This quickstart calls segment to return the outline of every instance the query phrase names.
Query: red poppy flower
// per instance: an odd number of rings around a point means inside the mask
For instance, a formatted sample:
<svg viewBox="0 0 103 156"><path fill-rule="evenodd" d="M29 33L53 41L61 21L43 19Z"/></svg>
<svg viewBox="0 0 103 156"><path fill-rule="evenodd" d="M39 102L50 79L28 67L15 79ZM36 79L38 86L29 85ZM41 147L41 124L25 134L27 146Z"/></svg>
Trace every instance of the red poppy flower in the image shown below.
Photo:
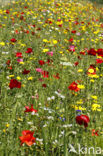
<svg viewBox="0 0 103 156"><path fill-rule="evenodd" d="M9 60L5 63L8 65L10 65L10 60Z"/></svg>
<svg viewBox="0 0 103 156"><path fill-rule="evenodd" d="M86 52L88 52L88 55L91 55L96 56L97 51L94 49L92 48Z"/></svg>
<svg viewBox="0 0 103 156"><path fill-rule="evenodd" d="M52 76L56 79L60 79L59 74L58 72L57 74Z"/></svg>
<svg viewBox="0 0 103 156"><path fill-rule="evenodd" d="M100 28L103 28L103 24L99 25L102 27Z"/></svg>
<svg viewBox="0 0 103 156"><path fill-rule="evenodd" d="M29 34L29 30L26 30L25 33Z"/></svg>
<svg viewBox="0 0 103 156"><path fill-rule="evenodd" d="M75 21L75 25L78 25L80 23L77 21Z"/></svg>
<svg viewBox="0 0 103 156"><path fill-rule="evenodd" d="M15 79L11 79L10 82L9 87L11 88L9 89L17 88L21 88L21 82L19 82Z"/></svg>
<svg viewBox="0 0 103 156"><path fill-rule="evenodd" d="M35 32L31 32L32 35L35 35Z"/></svg>
<svg viewBox="0 0 103 156"><path fill-rule="evenodd" d="M35 24L31 26L35 27L33 28L35 28L36 25Z"/></svg>
<svg viewBox="0 0 103 156"><path fill-rule="evenodd" d="M23 13L25 12L21 12L21 15L25 14Z"/></svg>
<svg viewBox="0 0 103 156"><path fill-rule="evenodd" d="M21 52L17 52L16 55L16 57L23 57Z"/></svg>
<svg viewBox="0 0 103 156"><path fill-rule="evenodd" d="M11 12L8 10L6 10L6 14L9 14Z"/></svg>
<svg viewBox="0 0 103 156"><path fill-rule="evenodd" d="M75 62L74 64L76 67L79 63L80 62Z"/></svg>
<svg viewBox="0 0 103 156"><path fill-rule="evenodd" d="M33 53L32 48L27 48L26 54L27 53L32 53L32 51Z"/></svg>
<svg viewBox="0 0 103 156"><path fill-rule="evenodd" d="M79 55L78 58L79 59L81 60L82 59Z"/></svg>
<svg viewBox="0 0 103 156"><path fill-rule="evenodd" d="M46 88L48 86L46 84L42 84L42 87Z"/></svg>
<svg viewBox="0 0 103 156"><path fill-rule="evenodd" d="M14 43L14 42L18 41L14 38L13 37L10 41Z"/></svg>
<svg viewBox="0 0 103 156"><path fill-rule="evenodd" d="M20 20L23 20L24 18L24 16L20 16Z"/></svg>
<svg viewBox="0 0 103 156"><path fill-rule="evenodd" d="M25 106L26 109L25 112L35 112L35 113L39 111L33 108L33 104L31 104L31 108L28 107L30 106Z"/></svg>
<svg viewBox="0 0 103 156"><path fill-rule="evenodd" d="M35 29L39 31L42 29L40 28Z"/></svg>
<svg viewBox="0 0 103 156"><path fill-rule="evenodd" d="M96 63L99 64L103 63L103 60L101 59L96 59Z"/></svg>
<svg viewBox="0 0 103 156"><path fill-rule="evenodd" d="M52 24L52 21L49 21L49 24Z"/></svg>
<svg viewBox="0 0 103 156"><path fill-rule="evenodd" d="M81 55L85 55L85 52L80 52Z"/></svg>
<svg viewBox="0 0 103 156"><path fill-rule="evenodd" d="M42 65L46 64L45 63L43 60L39 60L39 64Z"/></svg>
<svg viewBox="0 0 103 156"><path fill-rule="evenodd" d="M24 143L29 146L30 146L35 143L36 139L37 138L33 137L34 132L33 132L29 130L23 130L22 132L22 136L19 137L19 138L21 141L21 145Z"/></svg>
<svg viewBox="0 0 103 156"><path fill-rule="evenodd" d="M98 129L96 132L95 129L93 129L92 132L92 136L97 135L95 136L99 136L98 131L99 133Z"/></svg>
<svg viewBox="0 0 103 156"><path fill-rule="evenodd" d="M44 22L47 23L48 23L48 19Z"/></svg>
<svg viewBox="0 0 103 156"><path fill-rule="evenodd" d="M23 8L27 9L29 7L26 6Z"/></svg>
<svg viewBox="0 0 103 156"><path fill-rule="evenodd" d="M71 38L67 41L72 42L73 42L73 40L75 39Z"/></svg>
<svg viewBox="0 0 103 156"><path fill-rule="evenodd" d="M60 24L57 26L61 27L64 25Z"/></svg>
<svg viewBox="0 0 103 156"><path fill-rule="evenodd" d="M49 76L49 72L47 71L43 71L42 74L44 78L48 78Z"/></svg>
<svg viewBox="0 0 103 156"><path fill-rule="evenodd" d="M19 34L19 31L17 30L15 30L15 34Z"/></svg>
<svg viewBox="0 0 103 156"><path fill-rule="evenodd" d="M30 70L23 69L25 70L21 73L25 75L31 72L30 71Z"/></svg>
<svg viewBox="0 0 103 156"><path fill-rule="evenodd" d="M99 56L103 57L103 49L98 49L97 52L98 56Z"/></svg>
<svg viewBox="0 0 103 156"><path fill-rule="evenodd" d="M51 64L49 63L53 63L53 60L49 59L48 59L46 63L49 65Z"/></svg>
<svg viewBox="0 0 103 156"><path fill-rule="evenodd" d="M72 31L70 32L74 34L76 33L76 30L74 30Z"/></svg>
<svg viewBox="0 0 103 156"><path fill-rule="evenodd" d="M70 90L72 90L76 92L80 90L77 86L79 85L74 81L75 82L72 82L68 88Z"/></svg>
<svg viewBox="0 0 103 156"><path fill-rule="evenodd" d="M12 70L12 66L9 66L8 69Z"/></svg>
<svg viewBox="0 0 103 156"><path fill-rule="evenodd" d="M78 115L76 118L76 123L80 125L84 125L85 128L88 127L88 124L90 121L89 117L86 115Z"/></svg>

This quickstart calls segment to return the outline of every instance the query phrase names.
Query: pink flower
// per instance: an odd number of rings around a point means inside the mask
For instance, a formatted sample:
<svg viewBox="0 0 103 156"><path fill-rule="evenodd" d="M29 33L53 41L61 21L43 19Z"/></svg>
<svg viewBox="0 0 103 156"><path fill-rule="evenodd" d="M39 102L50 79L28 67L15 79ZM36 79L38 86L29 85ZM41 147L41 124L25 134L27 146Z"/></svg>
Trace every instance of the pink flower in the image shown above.
<svg viewBox="0 0 103 156"><path fill-rule="evenodd" d="M53 56L53 51L49 51L51 52L47 52L47 55Z"/></svg>
<svg viewBox="0 0 103 156"><path fill-rule="evenodd" d="M71 47L70 45L68 50L74 52L75 50L75 46L71 45Z"/></svg>
<svg viewBox="0 0 103 156"><path fill-rule="evenodd" d="M23 62L23 59L17 59L17 62Z"/></svg>
<svg viewBox="0 0 103 156"><path fill-rule="evenodd" d="M57 19L57 21L61 21L61 19Z"/></svg>
<svg viewBox="0 0 103 156"><path fill-rule="evenodd" d="M45 81L41 78L39 78L39 80L40 82Z"/></svg>
<svg viewBox="0 0 103 156"><path fill-rule="evenodd" d="M43 72L41 68L36 68L36 71L41 73L42 72Z"/></svg>

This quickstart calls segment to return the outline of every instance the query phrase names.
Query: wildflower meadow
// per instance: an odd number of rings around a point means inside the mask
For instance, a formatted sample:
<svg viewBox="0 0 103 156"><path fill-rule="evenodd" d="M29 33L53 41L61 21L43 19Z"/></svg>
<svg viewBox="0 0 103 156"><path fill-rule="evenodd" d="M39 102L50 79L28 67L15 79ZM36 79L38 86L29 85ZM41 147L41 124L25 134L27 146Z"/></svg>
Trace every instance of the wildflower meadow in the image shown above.
<svg viewBox="0 0 103 156"><path fill-rule="evenodd" d="M0 5L0 156L72 156L81 155L85 156L92 155L96 156L97 155L103 156L103 85L103 3L94 3L93 1L81 0L16 0Z"/></svg>

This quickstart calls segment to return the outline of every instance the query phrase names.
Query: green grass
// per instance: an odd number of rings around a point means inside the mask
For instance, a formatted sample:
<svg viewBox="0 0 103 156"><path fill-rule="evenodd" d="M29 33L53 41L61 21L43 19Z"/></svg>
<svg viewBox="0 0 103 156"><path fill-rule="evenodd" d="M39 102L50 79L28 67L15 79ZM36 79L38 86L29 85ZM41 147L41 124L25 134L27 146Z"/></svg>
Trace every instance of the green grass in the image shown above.
<svg viewBox="0 0 103 156"><path fill-rule="evenodd" d="M93 2L99 4L97 3L102 4L103 4L103 0L90 0Z"/></svg>

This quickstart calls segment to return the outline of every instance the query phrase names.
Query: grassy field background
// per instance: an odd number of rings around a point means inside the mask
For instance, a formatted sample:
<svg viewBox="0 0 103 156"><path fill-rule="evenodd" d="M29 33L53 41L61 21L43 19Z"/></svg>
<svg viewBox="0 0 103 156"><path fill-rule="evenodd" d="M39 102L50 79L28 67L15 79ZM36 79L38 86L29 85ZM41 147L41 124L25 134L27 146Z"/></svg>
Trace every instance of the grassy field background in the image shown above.
<svg viewBox="0 0 103 156"><path fill-rule="evenodd" d="M0 9L0 88L0 156L69 156L73 156L77 154L75 152L70 153L70 148L72 145L78 152L78 143L83 147L99 147L103 150L103 68L103 30L102 13L103 6L100 1L93 2L84 0L57 0L55 3L54 0L34 0L20 0L15 3L4 7ZM2 1L2 4L7 4L7 1ZM75 119L79 117L79 122ZM86 152L84 155L89 156ZM96 152L92 155L96 156Z"/></svg>

